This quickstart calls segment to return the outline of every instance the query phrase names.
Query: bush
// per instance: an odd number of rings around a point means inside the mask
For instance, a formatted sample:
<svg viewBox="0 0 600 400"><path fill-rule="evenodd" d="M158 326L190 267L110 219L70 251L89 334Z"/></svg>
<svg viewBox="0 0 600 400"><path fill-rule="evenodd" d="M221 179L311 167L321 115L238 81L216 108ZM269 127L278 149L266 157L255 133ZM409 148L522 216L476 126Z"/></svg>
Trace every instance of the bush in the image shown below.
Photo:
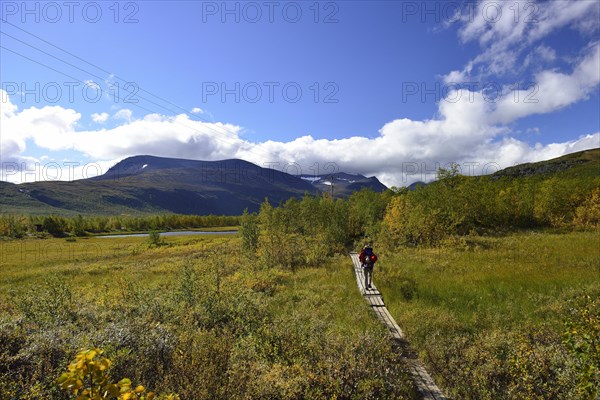
<svg viewBox="0 0 600 400"><path fill-rule="evenodd" d="M260 233L256 214L249 214L246 208L240 220L240 228L238 232L242 239L242 250L250 254L251 256L255 254L258 247L259 233Z"/></svg>
<svg viewBox="0 0 600 400"><path fill-rule="evenodd" d="M12 215L2 215L0 218L0 237L17 238L21 238L25 236L25 233L28 227L27 221L24 217L20 217Z"/></svg>
<svg viewBox="0 0 600 400"><path fill-rule="evenodd" d="M155 247L159 247L165 245L166 243L161 237L160 233L157 231L151 231L148 236L147 243L149 248Z"/></svg>
<svg viewBox="0 0 600 400"><path fill-rule="evenodd" d="M40 285L32 285L24 294L20 296L17 306L27 319L33 323L42 324L62 324L73 320L74 316L74 303L71 289L64 278L57 275L51 275Z"/></svg>
<svg viewBox="0 0 600 400"><path fill-rule="evenodd" d="M103 350L96 348L89 350L83 350L78 353L73 361L69 364L67 372L64 372L57 381L60 388L75 396L77 400L94 400L107 399L130 400L178 400L179 396L173 394L160 396L156 396L153 392L147 392L145 388L141 385L134 387L130 379L124 378L115 383L111 378L108 372L111 365L110 359L103 355Z"/></svg>
<svg viewBox="0 0 600 400"><path fill-rule="evenodd" d="M575 226L587 228L596 228L600 227L600 188L595 188L589 196L575 211L575 217L573 222Z"/></svg>
<svg viewBox="0 0 600 400"><path fill-rule="evenodd" d="M571 319L566 322L566 329L563 335L565 345L576 361L577 368L579 371L577 378L577 393L580 399L595 400L600 393L600 300L597 296L593 298L587 293L574 301L575 305L571 310Z"/></svg>
<svg viewBox="0 0 600 400"><path fill-rule="evenodd" d="M428 207L406 195L400 195L393 198L388 205L383 222L381 234L382 244L387 248L391 250L397 249L399 246L414 245L437 245L452 233L456 232L456 228L460 223L460 217L445 215L441 209L435 209Z"/></svg>
<svg viewBox="0 0 600 400"><path fill-rule="evenodd" d="M64 237L66 229L65 225L65 221L63 218L56 216L46 216L43 220L42 225L42 229L47 232L51 235L55 237Z"/></svg>

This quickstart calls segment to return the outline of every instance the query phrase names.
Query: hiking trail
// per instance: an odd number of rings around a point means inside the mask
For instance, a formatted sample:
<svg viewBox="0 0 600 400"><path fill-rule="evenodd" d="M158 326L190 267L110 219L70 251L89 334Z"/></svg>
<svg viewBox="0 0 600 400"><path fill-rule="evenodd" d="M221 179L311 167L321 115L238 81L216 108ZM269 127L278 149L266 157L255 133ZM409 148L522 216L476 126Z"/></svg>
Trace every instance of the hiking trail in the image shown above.
<svg viewBox="0 0 600 400"><path fill-rule="evenodd" d="M351 252L350 255L354 264L354 270L358 287L365 299L369 304L379 320L387 327L396 349L400 351L401 359L405 365L413 382L416 391L420 399L429 400L451 400L445 396L437 386L418 358L417 354L412 350L408 341L404 333L386 308L382 295L372 281L370 289L365 290L364 283L364 275L362 267L356 252Z"/></svg>

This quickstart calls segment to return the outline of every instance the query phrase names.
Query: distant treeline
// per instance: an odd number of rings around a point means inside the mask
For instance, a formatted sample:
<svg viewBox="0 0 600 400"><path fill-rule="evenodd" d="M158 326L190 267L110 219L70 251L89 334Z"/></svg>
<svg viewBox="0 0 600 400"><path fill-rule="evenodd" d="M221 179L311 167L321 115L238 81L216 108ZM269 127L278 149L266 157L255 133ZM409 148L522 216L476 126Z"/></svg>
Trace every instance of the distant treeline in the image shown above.
<svg viewBox="0 0 600 400"><path fill-rule="evenodd" d="M187 215L165 214L166 215L143 216L113 216L109 217L101 216L87 216L65 217L53 215L49 216L30 216L4 215L0 216L0 237L21 238L28 235L49 234L56 237L62 237L67 235L84 236L90 233L104 233L118 231L138 231L161 230L217 227L226 226L234 226L239 224L239 216L219 216L211 215L205 216Z"/></svg>
<svg viewBox="0 0 600 400"><path fill-rule="evenodd" d="M364 241L375 241L379 247L393 251L399 247L420 245L435 246L444 245L445 241L467 235L495 234L522 229L548 228L573 229L600 229L600 177L593 174L516 177L469 177L458 174L456 168L439 170L439 180L412 191L404 188L375 193L367 189L354 193L346 199L332 199L327 196L317 197L307 196L300 200L291 199L277 208L265 202L257 215L246 214L242 216L240 229L246 250L256 252L266 264L292 266L318 263L322 254L333 254Z"/></svg>
<svg viewBox="0 0 600 400"><path fill-rule="evenodd" d="M381 228L381 238L391 247L402 245L436 245L448 237L484 233L498 233L520 229L545 228L580 229L591 229L600 227L600 177L587 175L543 176L520 177L516 178L487 176L479 177L468 177L457 174L456 169L440 171L440 180L412 192L402 191L389 202Z"/></svg>
<svg viewBox="0 0 600 400"><path fill-rule="evenodd" d="M354 239L369 234L374 234L385 212L386 206L394 194L390 191L376 193L368 189L353 193L348 199L332 199L328 194L316 197L307 195L300 200L293 198L278 207L274 207L265 200L258 214L243 214L240 223L240 232L245 252L256 253L264 265L271 267L280 266L293 268L306 265L315 266L322 262L325 256L344 252Z"/></svg>
<svg viewBox="0 0 600 400"><path fill-rule="evenodd" d="M358 240L368 239L391 249L405 245L438 245L448 238L485 233L495 234L513 230L538 228L593 229L600 227L600 177L593 167L585 169L573 169L556 174L521 177L501 177L493 176L471 177L460 175L456 167L440 169L438 181L411 191L405 188L395 188L378 194L366 188L344 199L333 199L327 195L317 196L306 195L303 199L292 198L276 208L265 200L258 214L245 214L241 218L237 216L218 216L162 215L138 217L124 216L103 217L15 216L0 216L0 236L15 238L38 232L46 232L54 236L74 235L118 231L138 231L229 226L242 224L246 249L256 251L266 258L268 264L299 264L316 260L324 252L331 254L342 251Z"/></svg>

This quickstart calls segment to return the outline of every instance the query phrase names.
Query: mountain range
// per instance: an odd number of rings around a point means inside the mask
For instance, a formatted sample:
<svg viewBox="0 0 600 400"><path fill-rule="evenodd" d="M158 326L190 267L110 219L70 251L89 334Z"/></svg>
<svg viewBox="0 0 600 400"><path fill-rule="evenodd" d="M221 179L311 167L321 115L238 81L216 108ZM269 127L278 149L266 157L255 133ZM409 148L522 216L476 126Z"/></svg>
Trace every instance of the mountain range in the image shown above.
<svg viewBox="0 0 600 400"><path fill-rule="evenodd" d="M160 213L238 215L245 209L256 212L266 197L274 205L293 197L300 197L306 194L332 193L334 197L344 197L366 187L378 192L388 189L377 178L342 172L319 175L293 175L273 169L264 168L243 160L203 161L179 159L142 155L127 158L116 164L104 174L93 178L71 181L50 181L16 184L0 181L0 213L30 214L89 215L115 215L122 214L135 215ZM600 176L600 149L591 149L540 162L515 165L492 174L493 179L563 174ZM416 182L408 188L413 191L426 183Z"/></svg>
<svg viewBox="0 0 600 400"><path fill-rule="evenodd" d="M76 214L97 214L101 215L158 213L240 215L246 207L251 211L257 211L266 197L274 205L290 198L330 191L332 186L336 197L345 196L364 187L379 191L388 189L374 177L368 178L363 176L340 173L333 176L321 176L310 179L306 176L295 176L275 169L263 168L249 162L237 159L218 161L199 161L142 155L127 158L116 164L102 175L93 178L71 181L51 181L15 184L0 181L0 213L47 214L71 215Z"/></svg>
<svg viewBox="0 0 600 400"><path fill-rule="evenodd" d="M335 172L337 173L318 175L300 175L299 177L304 180L309 182L319 190L323 192L333 193L334 197L342 197L347 196L356 191L366 188L372 189L373 191L380 192L389 189L375 177L367 177L357 174L352 174L341 172Z"/></svg>

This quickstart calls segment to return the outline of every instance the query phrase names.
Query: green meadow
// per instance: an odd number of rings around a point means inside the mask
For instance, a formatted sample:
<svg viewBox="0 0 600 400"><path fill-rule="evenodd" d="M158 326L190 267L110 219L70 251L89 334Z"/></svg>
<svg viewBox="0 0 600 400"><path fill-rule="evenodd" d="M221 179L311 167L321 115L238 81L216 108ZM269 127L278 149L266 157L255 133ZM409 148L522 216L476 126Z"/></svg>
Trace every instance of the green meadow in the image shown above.
<svg viewBox="0 0 600 400"><path fill-rule="evenodd" d="M600 327L598 318L600 291L600 231L557 233L535 231L510 234L503 237L475 237L451 247L402 249L399 253L383 255L375 278L393 316L398 320L436 380L452 398L471 399L516 399L592 398L574 388L586 363L571 352L568 343L569 322L578 321L583 324L578 340L584 341L585 334L595 348L587 349L598 357ZM580 313L584 308L589 310L588 318L583 322ZM589 381L599 384L597 375Z"/></svg>
<svg viewBox="0 0 600 400"><path fill-rule="evenodd" d="M411 388L385 333L356 289L350 259L342 256L328 259L321 265L297 270L267 269L240 251L240 239L234 235L161 237L161 245L150 245L148 237L116 238L40 239L3 242L0 278L0 399L65 399L67 392L58 389L56 381L79 350L100 347L112 362L110 373L115 381L125 377L157 393L177 393L182 399L225 398L239 399L262 398L282 399L313 398L411 398Z"/></svg>
<svg viewBox="0 0 600 400"><path fill-rule="evenodd" d="M341 255L328 258L320 265L292 270L265 268L258 258L249 257L241 251L241 239L236 235L162 237L156 246L145 237L116 238L38 239L2 242L0 278L1 399L67 398L55 383L77 351L100 346L113 362L111 376L128 378L160 393L177 393L184 398L412 398L411 386L383 329L357 290L350 257ZM600 232L522 232L499 237L471 237L450 248L406 248L396 253L381 252L374 278L392 312L438 383L451 398L510 399L581 398L576 385L584 361L573 357L565 340L569 321L577 320L577 310L584 306L597 305L600 294Z"/></svg>

